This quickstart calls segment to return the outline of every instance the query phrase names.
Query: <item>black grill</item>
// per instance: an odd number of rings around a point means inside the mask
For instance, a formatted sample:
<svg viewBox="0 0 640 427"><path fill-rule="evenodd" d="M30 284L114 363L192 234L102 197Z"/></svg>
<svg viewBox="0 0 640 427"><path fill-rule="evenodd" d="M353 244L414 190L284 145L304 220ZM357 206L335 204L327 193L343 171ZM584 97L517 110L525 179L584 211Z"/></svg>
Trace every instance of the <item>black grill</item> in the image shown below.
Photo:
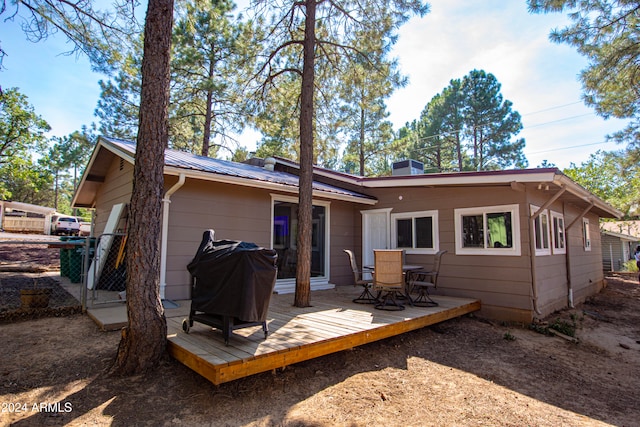
<svg viewBox="0 0 640 427"><path fill-rule="evenodd" d="M214 230L208 230L203 233L203 238L194 258L187 266L192 278L192 298L189 318L183 321L183 330L188 333L194 321L208 325L221 330L226 345L233 330L258 325L262 326L266 338L268 332L266 321L269 303L275 284L277 273L276 261L277 257L276 251L258 246L254 243L230 240L214 240Z"/></svg>

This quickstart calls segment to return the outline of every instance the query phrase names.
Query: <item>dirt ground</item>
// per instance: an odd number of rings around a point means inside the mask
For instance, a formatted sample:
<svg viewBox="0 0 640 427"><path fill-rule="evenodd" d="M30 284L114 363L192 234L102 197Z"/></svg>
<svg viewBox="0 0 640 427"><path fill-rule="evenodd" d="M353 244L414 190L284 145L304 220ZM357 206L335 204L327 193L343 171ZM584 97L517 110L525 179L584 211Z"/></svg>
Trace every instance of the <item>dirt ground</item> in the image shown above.
<svg viewBox="0 0 640 427"><path fill-rule="evenodd" d="M119 332L102 332L87 316L79 315L23 321L0 325L0 425L31 426L65 425L232 426L544 426L638 426L640 416L640 287L634 277L610 276L606 289L578 307L555 314L536 331L528 326L506 325L466 316L379 342L217 386L168 357L151 373L130 378L110 377L104 373L113 361L120 336ZM575 323L578 344L561 337L540 333L548 324L566 332Z"/></svg>

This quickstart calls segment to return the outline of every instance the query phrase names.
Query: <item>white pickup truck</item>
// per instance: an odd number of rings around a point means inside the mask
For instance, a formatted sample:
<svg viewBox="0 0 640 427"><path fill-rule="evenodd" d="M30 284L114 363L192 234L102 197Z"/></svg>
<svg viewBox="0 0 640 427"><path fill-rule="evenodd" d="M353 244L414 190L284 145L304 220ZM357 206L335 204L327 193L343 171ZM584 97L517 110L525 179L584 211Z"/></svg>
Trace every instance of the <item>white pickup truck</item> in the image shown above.
<svg viewBox="0 0 640 427"><path fill-rule="evenodd" d="M70 216L53 216L51 224L51 230L52 234L57 235L63 234L72 235L78 235L80 226L80 222L77 218Z"/></svg>

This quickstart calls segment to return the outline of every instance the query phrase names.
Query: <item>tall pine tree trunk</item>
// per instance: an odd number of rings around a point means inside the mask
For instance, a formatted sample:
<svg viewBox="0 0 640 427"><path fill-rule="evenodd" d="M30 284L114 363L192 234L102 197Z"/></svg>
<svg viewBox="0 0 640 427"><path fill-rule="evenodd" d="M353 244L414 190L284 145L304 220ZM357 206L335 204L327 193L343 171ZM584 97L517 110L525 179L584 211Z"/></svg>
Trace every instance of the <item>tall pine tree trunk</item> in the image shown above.
<svg viewBox="0 0 640 427"><path fill-rule="evenodd" d="M304 2L306 10L301 99L300 128L300 164L297 251L296 286L294 302L295 307L305 307L310 305L311 248L312 214L313 153L314 83L315 39L315 20L316 4L315 0L307 0Z"/></svg>
<svg viewBox="0 0 640 427"><path fill-rule="evenodd" d="M213 110L212 106L213 100L213 90L211 87L215 70L215 62L212 58L209 63L209 67L208 74L209 84L207 89L205 118L203 132L203 139L201 152L202 156L208 157L210 149L211 127L213 115ZM211 47L212 52L216 49L212 42Z"/></svg>
<svg viewBox="0 0 640 427"><path fill-rule="evenodd" d="M173 0L149 0L145 25L141 99L139 125L134 170L133 189L130 206L127 248L127 311L129 323L123 331L113 372L119 374L133 374L143 372L153 367L165 353L167 327L159 292L160 264L161 205L163 186L164 149L168 142L168 113L170 70L169 64L173 9Z"/></svg>
<svg viewBox="0 0 640 427"><path fill-rule="evenodd" d="M459 131L456 131L456 150L458 165L458 171L462 172L463 168L462 144Z"/></svg>
<svg viewBox="0 0 640 427"><path fill-rule="evenodd" d="M361 106L360 111L360 118L359 141L359 172L360 176L365 176L365 154L364 150L365 142L365 110Z"/></svg>

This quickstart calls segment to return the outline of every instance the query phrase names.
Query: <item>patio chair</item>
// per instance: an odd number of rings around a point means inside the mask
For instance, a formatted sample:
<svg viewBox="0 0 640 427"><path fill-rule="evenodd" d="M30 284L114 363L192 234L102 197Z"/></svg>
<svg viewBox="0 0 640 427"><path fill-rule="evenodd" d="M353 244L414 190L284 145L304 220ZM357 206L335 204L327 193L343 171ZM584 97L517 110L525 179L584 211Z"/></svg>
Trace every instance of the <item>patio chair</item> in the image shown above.
<svg viewBox="0 0 640 427"><path fill-rule="evenodd" d="M362 286L363 290L361 294L356 298L352 300L355 303L373 304L378 302L377 298L371 293L371 289L373 281L373 279L367 279L363 278L365 271L358 268L357 262L354 254L352 250L345 249L344 251L349 257L351 268L353 272L354 278L354 286Z"/></svg>
<svg viewBox="0 0 640 427"><path fill-rule="evenodd" d="M431 270L415 270L410 272L409 284L409 288L411 291L418 290L418 296L413 301L413 305L421 307L433 307L438 306L438 303L431 298L429 294L429 288L436 289L440 266L442 257L447 251L442 249L435 254L433 265Z"/></svg>
<svg viewBox="0 0 640 427"><path fill-rule="evenodd" d="M374 259L375 271L373 285L373 290L378 292L378 296L379 302L373 307L383 310L392 310L396 311L405 309L404 305L397 301L399 296L404 295L405 281L403 273L402 254L403 250L374 250Z"/></svg>

